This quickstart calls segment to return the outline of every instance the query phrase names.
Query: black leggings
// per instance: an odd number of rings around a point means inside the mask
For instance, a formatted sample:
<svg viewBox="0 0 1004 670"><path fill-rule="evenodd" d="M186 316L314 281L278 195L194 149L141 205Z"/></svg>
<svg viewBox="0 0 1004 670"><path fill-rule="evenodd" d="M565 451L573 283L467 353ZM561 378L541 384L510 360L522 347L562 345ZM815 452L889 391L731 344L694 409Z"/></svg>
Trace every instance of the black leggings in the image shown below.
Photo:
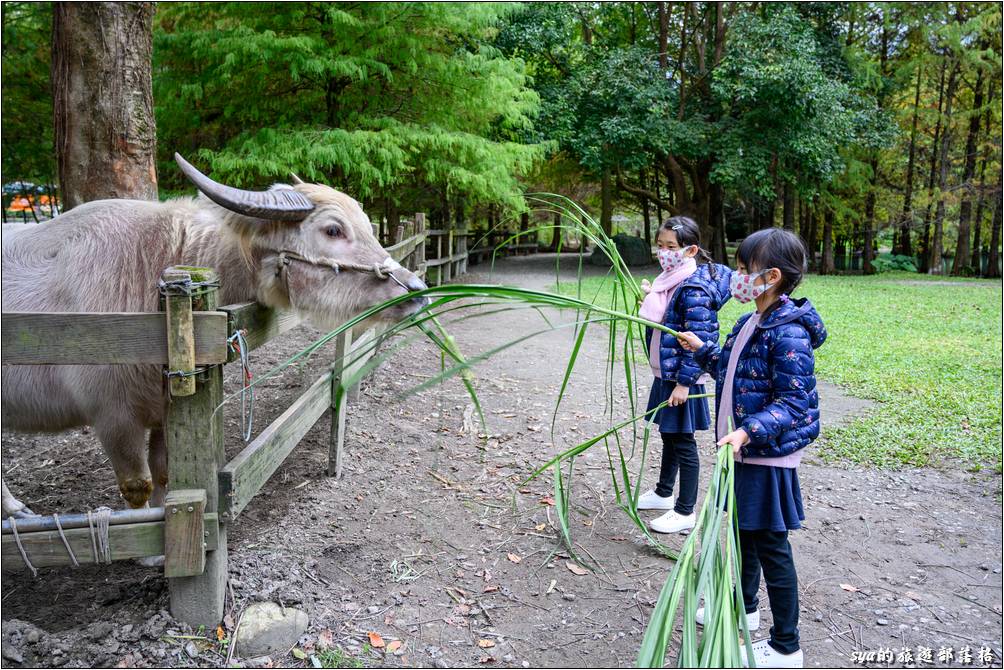
<svg viewBox="0 0 1004 670"><path fill-rule="evenodd" d="M697 497L699 473L699 461L696 441L692 433L661 433L663 445L660 477L655 489L656 493L664 498L672 495L677 474L680 473L680 486L674 509L678 514L689 515L693 513Z"/></svg>
<svg viewBox="0 0 1004 670"><path fill-rule="evenodd" d="M799 650L798 620L799 616L798 593L798 582L787 531L780 532L765 530L739 530L742 567L741 573L743 598L747 614L757 611L761 570L765 580L774 624L770 630L769 645L781 653L790 654Z"/></svg>

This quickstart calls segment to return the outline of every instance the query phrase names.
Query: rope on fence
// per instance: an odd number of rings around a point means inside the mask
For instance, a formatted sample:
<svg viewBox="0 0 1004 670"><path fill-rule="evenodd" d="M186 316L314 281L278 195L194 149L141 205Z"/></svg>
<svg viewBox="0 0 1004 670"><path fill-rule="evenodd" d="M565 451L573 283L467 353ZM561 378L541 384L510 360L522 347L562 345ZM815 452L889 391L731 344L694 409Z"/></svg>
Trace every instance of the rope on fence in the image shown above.
<svg viewBox="0 0 1004 670"><path fill-rule="evenodd" d="M67 551L70 558L73 563L74 567L79 567L79 563L76 558L65 535L57 514L55 512L52 516L57 528L58 533Z"/></svg>
<svg viewBox="0 0 1004 670"><path fill-rule="evenodd" d="M220 284L218 280L197 282L190 279L182 279L166 281L161 279L158 284L161 295L183 295L193 297L197 297L207 293L209 289L219 288Z"/></svg>
<svg viewBox="0 0 1004 670"><path fill-rule="evenodd" d="M101 507L95 510L87 512L88 525L91 534L92 548L95 563L111 564L111 554L109 542L109 522L112 510L107 507Z"/></svg>
<svg viewBox="0 0 1004 670"><path fill-rule="evenodd" d="M38 570L32 565L22 544L17 529L16 520L12 515L9 520L15 542L25 565L32 573L33 577L37 577Z"/></svg>
<svg viewBox="0 0 1004 670"><path fill-rule="evenodd" d="M245 337L246 331L242 329L237 331L228 338L228 345L230 349L239 355L243 373L243 386L241 392L241 405L242 415L241 426L244 442L250 441L253 423L254 397L254 390L252 384L253 377L250 369L249 350Z"/></svg>

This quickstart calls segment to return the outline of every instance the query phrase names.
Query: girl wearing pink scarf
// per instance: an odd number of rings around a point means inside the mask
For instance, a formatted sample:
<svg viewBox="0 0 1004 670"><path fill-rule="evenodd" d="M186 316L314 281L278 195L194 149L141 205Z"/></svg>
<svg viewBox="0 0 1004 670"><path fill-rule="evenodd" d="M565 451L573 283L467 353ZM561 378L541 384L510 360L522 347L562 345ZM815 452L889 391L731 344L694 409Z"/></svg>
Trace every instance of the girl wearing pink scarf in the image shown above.
<svg viewBox="0 0 1004 670"><path fill-rule="evenodd" d="M694 431L708 429L711 424L707 398L690 399L689 395L702 395L704 391L701 368L675 338L654 328L646 332L649 349L649 359L654 379L648 402L647 418L658 426L663 444L660 476L656 486L639 497L638 509L663 510L664 514L649 523L653 531L663 533L680 532L694 527L699 473L699 461ZM709 263L710 257L700 247L699 226L687 217L673 217L660 226L657 237L658 258L663 271L651 285L643 281L642 288L647 294L638 313L641 317L676 330L696 332L709 341L718 342L717 311L728 298L728 268ZM672 496L678 472L680 481L677 497Z"/></svg>

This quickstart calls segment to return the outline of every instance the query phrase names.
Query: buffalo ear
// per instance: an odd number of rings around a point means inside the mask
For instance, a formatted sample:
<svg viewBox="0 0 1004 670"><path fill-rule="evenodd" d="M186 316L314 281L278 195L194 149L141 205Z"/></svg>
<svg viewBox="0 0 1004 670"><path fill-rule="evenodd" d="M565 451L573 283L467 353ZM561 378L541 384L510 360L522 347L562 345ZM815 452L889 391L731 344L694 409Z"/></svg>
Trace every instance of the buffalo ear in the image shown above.
<svg viewBox="0 0 1004 670"><path fill-rule="evenodd" d="M303 221L314 209L314 203L303 194L289 189L284 189L265 191L253 191L243 190L217 183L202 173L189 163L179 154L175 153L175 160L184 174L200 191L217 204L226 209L245 216L278 221Z"/></svg>

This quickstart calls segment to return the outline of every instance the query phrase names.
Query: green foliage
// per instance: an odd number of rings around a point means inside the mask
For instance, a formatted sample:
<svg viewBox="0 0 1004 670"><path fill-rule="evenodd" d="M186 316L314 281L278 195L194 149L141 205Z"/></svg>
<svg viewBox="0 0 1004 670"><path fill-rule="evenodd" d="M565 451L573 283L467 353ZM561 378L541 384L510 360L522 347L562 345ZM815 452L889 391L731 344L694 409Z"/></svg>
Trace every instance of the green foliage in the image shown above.
<svg viewBox="0 0 1004 670"><path fill-rule="evenodd" d="M800 182L806 190L832 181L845 169L841 148L852 143L872 144L886 139L873 100L827 70L821 48L811 25L801 18L790 4L771 5L764 13L743 13L732 24L724 60L714 74L713 88L724 109L718 124L718 160L713 171L714 179L732 188L751 191L764 198L774 198L779 181Z"/></svg>
<svg viewBox="0 0 1004 670"><path fill-rule="evenodd" d="M878 273L893 271L900 271L917 272L917 268L912 257L903 255L894 255L890 253L881 253L873 261L873 268Z"/></svg>
<svg viewBox="0 0 1004 670"><path fill-rule="evenodd" d="M288 3L269 5L180 3L163 6L158 13L155 40L155 88L162 163L166 168L174 151L201 152L216 177L238 185L259 185L295 170L303 178L330 183L366 200L393 193L412 207L429 206L419 196L433 189L437 199L461 195L470 203L493 202L521 208L519 175L528 171L543 149L520 141L537 107L537 95L528 88L524 64L517 58L506 58L488 44L508 7L490 4L382 3L332 5L325 3ZM164 183L178 189L181 183L168 169Z"/></svg>
<svg viewBox="0 0 1004 670"><path fill-rule="evenodd" d="M43 184L56 182L56 168L53 141L53 116L50 86L50 37L52 29L52 3L6 2L2 6L2 130L0 134L2 145L2 172L4 182L22 180Z"/></svg>

